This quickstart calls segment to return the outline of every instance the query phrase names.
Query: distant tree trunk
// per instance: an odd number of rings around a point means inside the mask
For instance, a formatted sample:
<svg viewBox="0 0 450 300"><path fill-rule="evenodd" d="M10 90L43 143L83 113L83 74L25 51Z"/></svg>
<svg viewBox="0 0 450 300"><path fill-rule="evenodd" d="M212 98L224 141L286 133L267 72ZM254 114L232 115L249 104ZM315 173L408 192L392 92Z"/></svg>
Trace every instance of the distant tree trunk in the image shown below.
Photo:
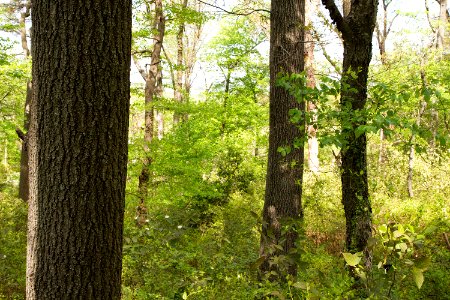
<svg viewBox="0 0 450 300"><path fill-rule="evenodd" d="M19 190L19 196L23 201L28 201L29 195L29 181L28 150L27 146L30 117L30 104L32 97L32 85L31 81L27 81L27 91L24 110L24 133L19 129L17 129L19 135L22 141L21 154L20 167ZM19 22L21 38L21 44L22 48L25 58L30 58L30 52L27 39L26 18L30 16L31 2L27 1L24 5L25 10L20 12ZM19 134L20 130L21 134Z"/></svg>
<svg viewBox="0 0 450 300"><path fill-rule="evenodd" d="M437 36L436 47L439 49L444 49L445 35L446 27L448 26L447 17L447 0L439 0L438 2L440 6L439 21L437 31Z"/></svg>
<svg viewBox="0 0 450 300"><path fill-rule="evenodd" d="M30 131L30 188L27 263L27 299L121 299L122 241L126 175L130 84L131 29L132 17L130 0L90 1L33 0L33 32L32 36L33 82L33 95Z"/></svg>
<svg viewBox="0 0 450 300"><path fill-rule="evenodd" d="M316 0L306 0L305 5L305 68L307 79L307 87L314 88L316 84L314 65L314 53L315 43L312 35L313 31L311 22L311 18L316 8ZM315 126L317 126L317 108L314 102L309 101L307 104L307 109L310 114L311 122L309 122L307 126L308 138L308 168L314 173L319 172L320 163L318 155L319 155L319 144L316 135L317 130Z"/></svg>
<svg viewBox="0 0 450 300"><path fill-rule="evenodd" d="M28 201L29 195L29 162L28 143L29 137L30 115L30 108L32 97L32 85L31 81L28 81L27 86L27 92L24 111L24 129L26 133L21 132L20 129L17 129L19 135L22 140L20 167L19 190L19 196L23 201Z"/></svg>
<svg viewBox="0 0 450 300"><path fill-rule="evenodd" d="M185 24L183 20L179 25L177 35L176 37L177 41L177 53L176 84L174 92L175 101L179 103L183 103L183 85L184 51L184 45L183 41L185 30ZM173 117L173 121L174 125L179 124L181 117L181 113L175 112ZM182 0L182 9L186 9L189 0Z"/></svg>
<svg viewBox="0 0 450 300"><path fill-rule="evenodd" d="M265 197L263 212L263 221L260 248L260 255L264 260L260 267L262 274L267 273L272 270L280 271L280 266L269 264L271 257L279 255L286 255L294 248L298 234L293 227L282 233L282 227L288 219L295 220L301 219L303 215L301 201L304 158L304 146L297 148L291 147L291 151L284 157L278 152L278 148L292 145L295 138L305 138L304 124L291 124L289 117L289 110L294 108L304 111L305 107L304 103L300 103L283 88L275 85L280 72L286 74L301 73L304 69L304 24L305 4L304 0L271 0L270 69L270 90L269 147ZM295 275L297 267L294 262L287 267L288 274ZM281 246L282 250L275 248L275 246ZM303 125L303 130L299 129L299 125Z"/></svg>
<svg viewBox="0 0 450 300"><path fill-rule="evenodd" d="M155 0L155 9L154 26L155 30L154 40L155 40L151 58L150 66L146 76L145 93L145 119L144 142L144 147L145 155L141 172L139 178L139 183L140 205L138 209L138 217L146 213L145 201L148 191L148 187L150 180L150 173L149 169L152 162L149 146L153 139L154 133L154 111L153 104L158 82L158 71L161 67L161 54L165 30L165 18L163 14L163 7L162 0Z"/></svg>
<svg viewBox="0 0 450 300"><path fill-rule="evenodd" d="M203 27L203 23L196 24L191 35L186 35L187 44L185 48L186 50L184 72L184 101L187 105L189 103L191 87L192 87L192 80L191 76L197 59L197 55L200 47L201 35ZM201 11L203 4L201 2L197 2L197 11ZM189 115L187 113L183 115L183 120L187 122Z"/></svg>
<svg viewBox="0 0 450 300"><path fill-rule="evenodd" d="M367 142L365 133L356 136L355 131L360 125L364 125L366 121L357 121L352 117L359 111L364 110L367 99L368 70L372 55L372 37L376 20L378 0L370 0L352 1L348 14L341 15L333 0L322 0L322 2L329 11L332 19L341 33L344 41L343 75L341 89L341 108L345 115L342 120L342 126L343 146L341 150L341 161L342 202L344 206L346 221L346 247L348 251L355 252L364 251L366 255L366 266L371 265L370 256L366 248L368 240L371 236L371 215L372 211L369 197L367 173Z"/></svg>
<svg viewBox="0 0 450 300"><path fill-rule="evenodd" d="M24 54L25 58L28 58L30 55L30 51L28 46L27 37L26 23L26 18L30 16L31 2L31 0L28 0L24 5L25 10L20 12L19 23L21 39L21 44Z"/></svg>
<svg viewBox="0 0 450 300"><path fill-rule="evenodd" d="M230 89L231 77L232 71L229 67L226 72L227 72L225 76L225 87L223 99L223 107L222 122L220 130L221 136L224 136L226 130L228 114L228 104Z"/></svg>
<svg viewBox="0 0 450 300"><path fill-rule="evenodd" d="M157 110L156 112L157 132L157 136L160 141L163 138L164 134L164 114L162 110ZM162 70L160 67L158 70L157 81L157 85L155 89L155 94L158 99L161 99L163 95L163 91Z"/></svg>
<svg viewBox="0 0 450 300"><path fill-rule="evenodd" d="M393 0L382 0L382 9L383 7L381 21L379 20L377 21L375 26L376 34L381 62L383 66L387 66L386 41L388 36L391 30L393 22L398 15L398 13L394 16L390 22L388 22L388 8L392 1ZM385 136L384 131L381 127L380 132L380 141L378 163L379 168L384 164L385 158L385 142L384 144Z"/></svg>

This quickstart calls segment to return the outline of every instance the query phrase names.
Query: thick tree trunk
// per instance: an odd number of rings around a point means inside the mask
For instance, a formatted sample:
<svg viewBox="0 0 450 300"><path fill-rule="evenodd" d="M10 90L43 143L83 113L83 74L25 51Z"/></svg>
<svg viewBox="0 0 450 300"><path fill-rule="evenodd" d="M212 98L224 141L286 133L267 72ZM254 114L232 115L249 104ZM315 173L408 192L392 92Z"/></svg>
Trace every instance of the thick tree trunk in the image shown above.
<svg viewBox="0 0 450 300"><path fill-rule="evenodd" d="M30 151L30 181L29 226L27 268L27 299L121 299L122 236L127 162L128 123L130 88L129 78L131 49L131 0L91 1L33 0L33 32L32 36L33 68L33 90Z"/></svg>
<svg viewBox="0 0 450 300"><path fill-rule="evenodd" d="M343 75L341 89L342 130L343 144L341 151L341 160L342 202L344 206L346 221L346 249L352 252L366 251L366 265L370 265L370 256L366 248L368 240L371 236L371 206L369 197L367 173L367 142L365 133L358 136L354 133L358 127L365 124L365 120L361 121L354 117L364 110L367 99L367 92L368 70L372 55L372 37L376 20L378 1L374 0L352 1L348 14L341 15L333 0L321 0L329 11L332 18L342 35L344 42Z"/></svg>
<svg viewBox="0 0 450 300"><path fill-rule="evenodd" d="M304 124L292 124L289 119L289 110L294 108L304 111L305 107L304 103L300 103L283 88L275 84L280 73L288 74L299 73L304 70L304 9L305 4L303 0L272 0L271 5L270 69L270 121L268 161L265 197L263 212L263 222L260 249L260 256L266 258L259 268L264 274L273 269L282 272L280 264L270 266L269 262L272 255L287 255L294 246L297 238L297 232L291 228L282 233L282 227L288 219L295 220L302 218L302 211L301 200L304 157L304 148L302 144L297 150L292 144L295 138L305 138ZM278 152L279 147L291 146L291 152L284 157ZM296 274L296 266L293 262L287 266L287 273ZM280 246L284 250L279 250L274 246ZM299 130L299 125L304 128ZM271 254L272 249L276 251Z"/></svg>

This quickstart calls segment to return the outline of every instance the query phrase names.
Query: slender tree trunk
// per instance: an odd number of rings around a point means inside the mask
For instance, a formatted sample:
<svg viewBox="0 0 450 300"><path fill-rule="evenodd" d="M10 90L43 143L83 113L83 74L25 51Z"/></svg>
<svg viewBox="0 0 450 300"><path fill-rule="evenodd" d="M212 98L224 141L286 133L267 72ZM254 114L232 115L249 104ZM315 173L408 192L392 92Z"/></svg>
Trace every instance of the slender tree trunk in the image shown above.
<svg viewBox="0 0 450 300"><path fill-rule="evenodd" d="M288 263L287 270L282 270L283 266L270 264L271 256L286 255L293 249L298 235L293 225L286 232L282 232L282 228L288 220L299 220L303 217L301 201L304 154L304 147L301 146L297 149L291 146L291 151L284 157L278 152L278 148L292 145L295 138L305 138L305 131L298 128L306 124L292 124L289 119L289 110L294 108L304 111L305 107L304 103L300 103L283 88L275 85L280 72L287 74L298 74L304 70L304 26L305 2L301 0L272 0L271 4L270 69L270 95L269 140L268 161L262 231L260 247L260 255L264 260L260 267L263 274L272 270L277 271L281 279L284 271L292 275L296 275L296 263Z"/></svg>
<svg viewBox="0 0 450 300"><path fill-rule="evenodd" d="M164 135L164 115L163 111L160 110L156 111L157 132L157 136L160 141L163 137ZM157 81L156 92L155 92L157 99L161 99L163 95L163 87L162 74L162 70L160 67L158 70Z"/></svg>
<svg viewBox="0 0 450 300"><path fill-rule="evenodd" d="M436 47L441 50L444 49L445 35L447 25L448 27L447 16L447 0L439 0L440 9L439 18L439 22L437 30L437 38Z"/></svg>
<svg viewBox="0 0 450 300"><path fill-rule="evenodd" d="M31 81L27 81L27 91L24 110L24 134L18 127L16 130L18 134L22 141L21 154L20 167L19 190L19 196L23 201L28 201L29 195L29 171L28 160L29 162L28 153L28 143L27 145L30 117L30 104L32 97L32 85ZM19 22L21 38L21 44L24 55L26 59L30 57L30 52L27 39L26 18L30 16L31 2L27 1L24 6L25 6L25 11L20 12Z"/></svg>
<svg viewBox="0 0 450 300"><path fill-rule="evenodd" d="M174 92L175 101L179 103L183 103L183 79L184 57L184 44L183 42L185 30L185 23L181 22L179 25L177 35L176 37L177 41L177 55L176 84ZM178 124L181 119L181 114L175 112L173 117L173 121L174 125ZM182 0L182 9L186 9L189 0Z"/></svg>
<svg viewBox="0 0 450 300"><path fill-rule="evenodd" d="M390 21L390 24L388 24L388 8L392 1L390 0L382 0L382 9L383 7L381 21L377 21L375 28L381 62L383 66L386 66L388 61L386 51L386 41L391 29L394 20L398 14ZM381 127L380 132L380 141L378 161L378 169L380 170L385 160L385 141L384 143L385 137L384 131Z"/></svg>
<svg viewBox="0 0 450 300"><path fill-rule="evenodd" d="M28 58L30 55L30 51L28 46L27 37L26 23L26 18L30 16L31 2L31 0L30 0L25 3L24 8L25 6L25 11L20 12L19 23L21 39L21 44L24 54L25 58Z"/></svg>
<svg viewBox="0 0 450 300"><path fill-rule="evenodd" d="M228 69L225 78L225 87L223 101L223 111L221 129L220 127L221 136L223 137L225 133L227 124L228 112L228 103L230 90L231 76L232 72L231 69Z"/></svg>
<svg viewBox="0 0 450 300"><path fill-rule="evenodd" d="M21 157L20 166L19 191L19 196L23 201L28 201L29 197L29 154L28 147L30 120L30 108L32 97L32 84L30 80L27 84L27 92L24 111L24 129L26 133L21 132L20 129L16 129L19 135L22 140Z"/></svg>
<svg viewBox="0 0 450 300"><path fill-rule="evenodd" d="M188 105L190 98L190 93L192 85L192 80L191 76L196 62L197 56L200 46L199 46L201 39L201 35L203 27L203 24L196 24L194 29L192 35L186 36L187 40L187 46L185 47L186 51L186 58L184 72L184 102ZM189 117L188 113L183 115L183 120L187 121ZM198 11L201 11L202 3L198 2Z"/></svg>
<svg viewBox="0 0 450 300"><path fill-rule="evenodd" d="M155 9L154 28L156 29L154 39L155 41L152 53L149 70L146 77L145 92L145 119L144 142L144 147L145 155L141 172L139 179L139 183L140 205L138 209L138 216L146 213L145 201L148 191L148 187L150 180L150 172L149 170L152 160L149 147L153 139L154 133L154 113L153 104L157 87L158 79L158 71L161 67L161 54L165 30L165 18L163 14L163 7L162 0L155 0Z"/></svg>
<svg viewBox="0 0 450 300"><path fill-rule="evenodd" d="M378 1L372 0L352 1L347 14L341 15L333 0L322 0L322 2L329 11L331 17L342 34L344 42L343 75L341 89L342 130L343 146L341 150L342 163L341 167L342 201L344 206L346 221L346 247L348 251L355 252L366 251L366 266L371 265L370 254L366 248L368 240L371 236L371 215L372 211L369 197L367 173L367 142L365 133L358 136L354 133L358 127L365 124L364 120L358 121L354 116L366 108L367 92L368 70L372 55L372 37L376 20Z"/></svg>
<svg viewBox="0 0 450 300"><path fill-rule="evenodd" d="M307 87L314 88L316 84L314 65L314 53L315 43L312 34L313 30L312 29L311 18L316 8L316 0L306 0L305 5L305 69L307 77ZM319 156L319 144L316 135L317 130L315 126L317 126L317 108L314 102L309 101L307 104L307 109L310 115L311 122L308 122L307 128L308 136L308 165L310 170L314 173L318 173L320 165Z"/></svg>
<svg viewBox="0 0 450 300"><path fill-rule="evenodd" d="M121 299L122 237L127 161L128 122L130 89L131 26L132 22L131 0L94 1L33 0L33 94L30 135L30 188L27 263L27 299Z"/></svg>

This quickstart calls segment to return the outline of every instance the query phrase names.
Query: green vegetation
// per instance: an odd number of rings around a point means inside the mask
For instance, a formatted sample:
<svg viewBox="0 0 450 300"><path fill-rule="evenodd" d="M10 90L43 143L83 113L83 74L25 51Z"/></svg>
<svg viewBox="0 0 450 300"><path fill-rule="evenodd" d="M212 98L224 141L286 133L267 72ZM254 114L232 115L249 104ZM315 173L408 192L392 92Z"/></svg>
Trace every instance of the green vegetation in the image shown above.
<svg viewBox="0 0 450 300"><path fill-rule="evenodd" d="M290 257L274 256L270 262L281 266L286 260L294 259L298 266L298 276L285 275L284 281L278 282L258 278L261 220L266 174L268 134L268 68L266 60L255 47L265 39L264 32L248 20L236 18L211 41L203 58L221 76L203 93L189 96L189 102L179 104L167 95L155 101L154 108L162 112L167 124L162 138L153 140L149 147L151 155L149 194L145 201L145 211L136 211L140 204L138 180L145 154L143 136L144 95L141 85L133 87L130 121L129 158L126 197L122 287L123 299L364 299L449 299L450 273L450 161L449 150L450 62L438 53L418 54L405 48L389 57L390 65L372 66L367 107L363 112L368 123L357 128L368 135L368 174L373 223L373 235L368 244L372 254L371 266L362 265L361 253L346 253L345 248L345 220L341 197L341 187L338 150L342 143L339 120L353 120L339 109L339 82L327 75L319 79L316 88L305 88L305 77L300 74L277 82L301 100L315 101L318 108L317 135L321 145L319 153L321 172L314 173L305 169L303 184L304 222L295 225L299 234L296 253ZM12 42L0 38L0 299L25 299L26 226L27 203L18 198L21 142L14 130L23 127L23 112L30 65L11 54ZM184 121L172 127L171 119L174 112L189 115ZM182 7L169 6L168 16L182 14ZM186 18L194 18L198 12L189 7ZM297 122L300 112L291 111L291 122ZM412 179L413 197L408 193L408 179ZM411 148L415 154L413 168L410 163ZM286 141L301 145L306 141ZM290 150L288 144L279 155ZM171 64L165 56L164 67ZM385 136L380 140L380 129Z"/></svg>

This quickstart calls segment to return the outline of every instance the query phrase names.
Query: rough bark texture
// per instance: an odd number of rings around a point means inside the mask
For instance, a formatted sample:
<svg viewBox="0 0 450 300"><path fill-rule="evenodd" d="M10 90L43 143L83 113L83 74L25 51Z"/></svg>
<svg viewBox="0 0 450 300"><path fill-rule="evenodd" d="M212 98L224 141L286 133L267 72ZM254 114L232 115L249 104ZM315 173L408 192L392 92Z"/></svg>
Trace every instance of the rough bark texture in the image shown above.
<svg viewBox="0 0 450 300"><path fill-rule="evenodd" d="M298 219L302 217L301 200L301 187L304 159L304 148L294 149L292 145L295 138L305 138L304 125L301 131L297 125L292 124L289 119L289 109L296 108L304 112L304 103L298 103L284 88L277 86L276 82L280 72L286 74L299 73L304 70L304 0L272 0L271 7L270 67L270 122L268 163L266 183L265 200L263 211L263 221L260 250L260 256L266 258L259 268L264 273L272 269L277 269L277 265L270 267L269 262L270 257L269 250L274 249L273 245L280 245L284 251L276 250L275 255L285 254L294 247L297 235L292 229L282 235L281 228L287 219ZM291 145L292 150L287 156L283 157L278 151L279 147L283 147ZM288 272L292 274L297 273L295 264L290 265Z"/></svg>
<svg viewBox="0 0 450 300"><path fill-rule="evenodd" d="M32 104L38 113L32 114L31 129L33 138L30 144L30 192L29 229L27 268L27 299L121 299L121 285L122 239L127 157L128 123L130 88L129 78L131 49L131 0L91 1L33 0L33 99Z"/></svg>
<svg viewBox="0 0 450 300"><path fill-rule="evenodd" d="M331 17L342 35L344 42L343 75L341 89L341 108L344 114L342 118L342 126L343 146L341 150L341 161L342 202L344 206L346 221L346 247L349 252L366 251L367 242L371 235L371 206L369 196L367 174L367 141L364 133L356 137L355 131L358 126L364 125L366 121L358 121L354 118L355 114L364 109L367 99L367 92L368 70L372 55L372 38L377 14L378 0L372 0L352 1L350 9L347 15L342 17L333 0L321 0L329 11ZM370 258L365 262L370 265ZM349 72L352 72L355 76L351 76Z"/></svg>

